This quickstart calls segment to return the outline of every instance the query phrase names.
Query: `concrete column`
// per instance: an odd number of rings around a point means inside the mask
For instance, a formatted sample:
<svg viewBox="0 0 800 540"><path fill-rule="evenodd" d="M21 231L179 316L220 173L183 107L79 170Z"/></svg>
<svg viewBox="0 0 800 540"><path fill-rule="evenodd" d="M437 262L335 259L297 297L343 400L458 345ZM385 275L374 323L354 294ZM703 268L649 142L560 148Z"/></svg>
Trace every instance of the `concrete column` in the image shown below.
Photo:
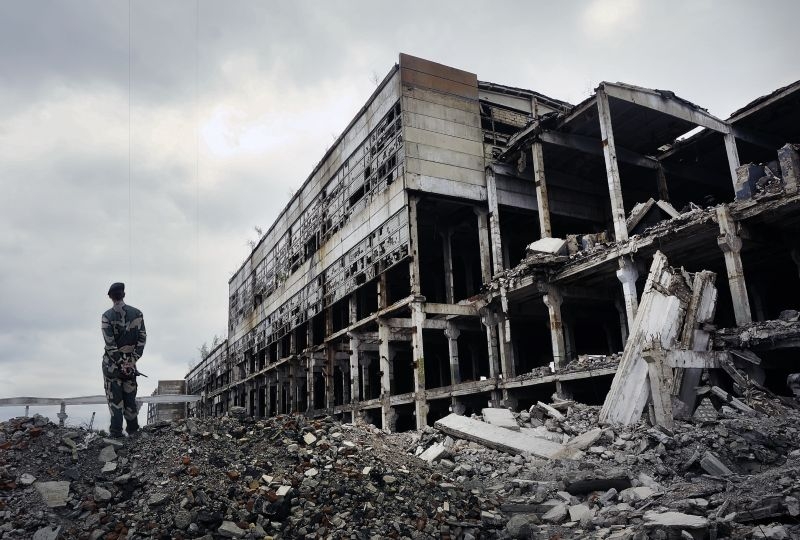
<svg viewBox="0 0 800 540"><path fill-rule="evenodd" d="M638 270L632 261L623 257L619 259L619 268L616 273L618 279L622 285L625 309L627 317L627 329L632 328L636 313L638 309L638 295L636 287L636 282L639 276Z"/></svg>
<svg viewBox="0 0 800 540"><path fill-rule="evenodd" d="M565 363L568 363L572 360L577 357L574 332L573 327L573 321L562 319L565 347L565 352L566 358Z"/></svg>
<svg viewBox="0 0 800 540"><path fill-rule="evenodd" d="M418 198L414 195L408 193L409 223L409 235L410 253L411 259L409 265L410 283L411 295L421 295L420 260L419 227L419 219L417 206L418 204Z"/></svg>
<svg viewBox="0 0 800 540"><path fill-rule="evenodd" d="M501 297L502 317L499 323L499 342L500 360L502 368L503 378L510 378L516 375L515 363L511 332L511 322L508 316L509 308L506 288L501 286Z"/></svg>
<svg viewBox="0 0 800 540"><path fill-rule="evenodd" d="M393 413L390 402L392 375L392 370L390 344L390 328L383 319L378 319L379 351L379 357L381 381L381 422L384 430L389 432L393 431Z"/></svg>
<svg viewBox="0 0 800 540"><path fill-rule="evenodd" d="M619 321L621 334L621 338L624 349L626 343L628 335L627 322L627 315L625 307L623 301L616 297L614 304L619 316Z"/></svg>
<svg viewBox="0 0 800 540"><path fill-rule="evenodd" d="M334 378L335 352L334 348L332 344L327 344L325 348L325 364L323 370L323 374L325 382L325 405L328 409L332 409L335 405ZM347 389L347 385L343 385L343 394L345 389ZM343 402L348 404L349 400Z"/></svg>
<svg viewBox="0 0 800 540"><path fill-rule="evenodd" d="M737 229L737 225L731 216L727 205L719 205L717 209L717 216L721 234L718 238L718 244L723 252L724 256L737 326L751 323L752 319L742 262L740 254L742 246L742 242Z"/></svg>
<svg viewBox="0 0 800 540"><path fill-rule="evenodd" d="M737 147L735 139L732 133L728 133L724 135L724 140L729 167L734 188L734 192L736 192L738 184L738 177L737 170L740 165Z"/></svg>
<svg viewBox="0 0 800 540"><path fill-rule="evenodd" d="M362 395L361 386L361 360L359 346L360 348L360 339L348 333L350 339L350 349L351 353L349 362L350 366L351 382L351 402L356 402L361 400L363 394L363 399L367 399L366 387ZM357 321L357 307L355 294L351 294L348 299L348 320L351 325Z"/></svg>
<svg viewBox="0 0 800 540"><path fill-rule="evenodd" d="M475 207L474 210L478 219L478 234L480 258L482 282L484 284L489 283L492 277L491 256L489 234L489 228L488 213L485 209Z"/></svg>
<svg viewBox="0 0 800 540"><path fill-rule="evenodd" d="M452 248L451 243L452 233L449 227L447 230L441 233L442 241L442 250L444 262L445 297L448 304L454 304L454 287L453 264Z"/></svg>
<svg viewBox="0 0 800 540"><path fill-rule="evenodd" d="M668 186L664 170L663 165L659 164L658 168L656 169L657 181L657 187L659 199L663 201L669 202L669 195Z"/></svg>
<svg viewBox="0 0 800 540"><path fill-rule="evenodd" d="M369 374L369 367L373 359L367 354L365 354L360 357L359 362L362 390L362 399L367 400L372 398L371 393Z"/></svg>
<svg viewBox="0 0 800 540"><path fill-rule="evenodd" d="M534 181L536 188L537 201L540 229L540 237L545 238L552 237L552 233L547 186L545 179L542 143L536 140L532 145L532 161Z"/></svg>
<svg viewBox="0 0 800 540"><path fill-rule="evenodd" d="M425 382L425 364L423 342L423 330L425 319L425 313L421 302L416 301L411 303L413 335L412 336L412 349L414 368L414 390L416 421L417 429L421 429L427 425L427 417L428 407L426 399Z"/></svg>
<svg viewBox="0 0 800 540"><path fill-rule="evenodd" d="M360 383L360 339L351 334L350 335L350 358L349 362L350 370L350 402L355 403L361 400Z"/></svg>
<svg viewBox="0 0 800 540"><path fill-rule="evenodd" d="M283 369L279 369L277 373L277 383L276 404L277 414L283 414L286 412L283 406L285 387L285 377Z"/></svg>
<svg viewBox="0 0 800 540"><path fill-rule="evenodd" d="M566 365L567 360L561 310L563 299L561 292L556 286L547 285L547 294L543 295L543 300L548 310L550 322L550 329L555 371L559 371Z"/></svg>
<svg viewBox="0 0 800 540"><path fill-rule="evenodd" d="M378 308L379 310L388 307L389 303L388 295L388 291L387 276L385 271L379 275L376 286L377 286Z"/></svg>
<svg viewBox="0 0 800 540"><path fill-rule="evenodd" d="M291 359L289 362L289 412L294 413L299 412L299 380L301 379L301 375L299 372L299 367L297 359Z"/></svg>
<svg viewBox="0 0 800 540"><path fill-rule="evenodd" d="M309 356L307 360L306 385L307 387L307 412L316 409L314 400L315 392L315 366L316 362L313 356Z"/></svg>
<svg viewBox="0 0 800 540"><path fill-rule="evenodd" d="M457 340L460 335L460 331L453 323L448 321L444 332L448 340L449 361L450 371L451 385L461 384L461 379L458 352L458 344Z"/></svg>
<svg viewBox="0 0 800 540"><path fill-rule="evenodd" d="M792 195L797 194L800 183L800 155L794 145L790 144L786 144L778 150L778 159L784 184L784 188L787 194Z"/></svg>
<svg viewBox="0 0 800 540"><path fill-rule="evenodd" d="M612 213L616 241L620 242L628 240L627 226L616 153L609 103L606 93L602 88L597 90L596 97L603 149Z"/></svg>
<svg viewBox="0 0 800 540"><path fill-rule="evenodd" d="M498 377L500 371L499 352L497 342L497 317L493 312L487 309L481 316L481 323L486 327L487 343L487 353L489 361L489 377L495 379Z"/></svg>
<svg viewBox="0 0 800 540"><path fill-rule="evenodd" d="M491 243L492 263L493 275L503 271L503 250L500 229L500 224L499 207L497 199L497 192L495 175L491 168L486 168L487 198L489 209L489 227Z"/></svg>

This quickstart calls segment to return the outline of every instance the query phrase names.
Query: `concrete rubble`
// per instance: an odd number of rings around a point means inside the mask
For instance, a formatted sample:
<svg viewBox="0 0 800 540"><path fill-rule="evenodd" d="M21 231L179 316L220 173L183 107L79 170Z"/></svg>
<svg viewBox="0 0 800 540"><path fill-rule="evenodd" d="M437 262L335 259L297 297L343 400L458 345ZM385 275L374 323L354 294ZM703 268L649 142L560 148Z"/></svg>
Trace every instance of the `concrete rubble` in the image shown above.
<svg viewBox="0 0 800 540"><path fill-rule="evenodd" d="M19 418L0 424L0 516L0 538L130 539L135 538L668 538L779 538L800 534L800 411L757 391L741 397L742 403L757 412L768 402L772 415L744 413L710 391L702 401L716 412L716 419L676 419L672 431L650 425L646 418L628 425L599 423L600 408L573 401L538 402L519 411L503 409L503 418L512 419L519 431L486 423L483 417L451 415L420 431L390 434L365 424L343 424L329 417L317 419L284 415L264 420L241 416L161 422L148 426L139 438L115 443L115 457L107 462L109 440L80 429L67 429L48 423L36 428L31 418ZM61 441L66 436L77 442L78 461L72 460L72 449ZM484 409L495 422L498 410ZM525 440L527 451L515 442Z"/></svg>

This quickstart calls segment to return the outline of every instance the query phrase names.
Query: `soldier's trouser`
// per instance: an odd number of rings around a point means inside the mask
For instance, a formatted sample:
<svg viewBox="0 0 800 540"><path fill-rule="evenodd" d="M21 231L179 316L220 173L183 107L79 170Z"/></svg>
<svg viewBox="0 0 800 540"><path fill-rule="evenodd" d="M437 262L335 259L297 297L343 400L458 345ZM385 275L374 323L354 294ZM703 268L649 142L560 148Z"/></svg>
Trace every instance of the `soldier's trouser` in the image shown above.
<svg viewBox="0 0 800 540"><path fill-rule="evenodd" d="M132 433L139 429L136 400L138 386L134 377L132 380L125 380L111 376L115 370L112 366L109 370L109 364L104 357L103 371L106 395L108 402L111 419L110 426L110 435L118 437L122 435L123 416L126 421L126 432Z"/></svg>

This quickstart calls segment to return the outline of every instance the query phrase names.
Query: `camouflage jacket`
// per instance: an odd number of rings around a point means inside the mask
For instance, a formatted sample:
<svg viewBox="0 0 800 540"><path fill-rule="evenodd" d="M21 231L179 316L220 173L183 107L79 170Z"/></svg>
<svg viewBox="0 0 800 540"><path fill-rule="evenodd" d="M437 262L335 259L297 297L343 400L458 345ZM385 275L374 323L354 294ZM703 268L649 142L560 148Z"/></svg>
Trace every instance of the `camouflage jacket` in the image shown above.
<svg viewBox="0 0 800 540"><path fill-rule="evenodd" d="M105 354L111 360L116 363L120 362L123 354L133 354L136 359L142 356L146 341L146 333L143 315L141 311L120 301L102 315L101 328L105 344Z"/></svg>

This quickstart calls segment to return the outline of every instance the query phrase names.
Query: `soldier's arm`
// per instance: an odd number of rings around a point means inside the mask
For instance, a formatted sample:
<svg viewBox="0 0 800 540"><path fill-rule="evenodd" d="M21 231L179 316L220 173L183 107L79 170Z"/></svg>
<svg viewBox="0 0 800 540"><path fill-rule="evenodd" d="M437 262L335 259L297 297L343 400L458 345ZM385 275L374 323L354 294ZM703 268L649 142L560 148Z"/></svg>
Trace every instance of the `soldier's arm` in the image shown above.
<svg viewBox="0 0 800 540"><path fill-rule="evenodd" d="M146 341L146 330L144 321L143 316L140 311L139 318L139 329L138 340L134 352L135 356L139 359L142 355L145 347Z"/></svg>
<svg viewBox="0 0 800 540"><path fill-rule="evenodd" d="M111 359L115 361L119 359L119 351L117 347L110 321L104 314L101 319L101 329L105 344L105 352Z"/></svg>

